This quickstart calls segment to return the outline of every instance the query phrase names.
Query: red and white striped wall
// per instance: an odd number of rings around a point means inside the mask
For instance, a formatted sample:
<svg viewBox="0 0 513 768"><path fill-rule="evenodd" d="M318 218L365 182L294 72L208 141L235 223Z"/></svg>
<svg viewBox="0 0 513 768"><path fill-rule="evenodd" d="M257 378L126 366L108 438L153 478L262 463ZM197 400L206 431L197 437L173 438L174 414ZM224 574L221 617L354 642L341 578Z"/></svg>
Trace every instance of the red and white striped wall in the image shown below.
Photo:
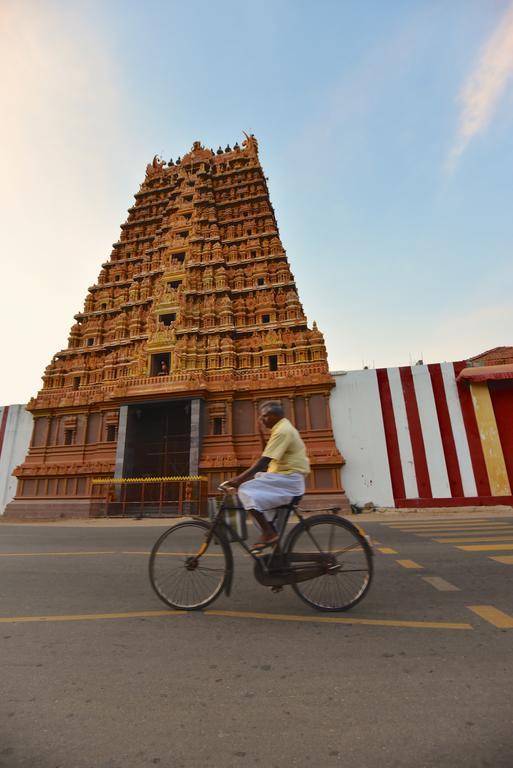
<svg viewBox="0 0 513 768"><path fill-rule="evenodd" d="M342 472L342 481L351 502L358 504L373 503L379 506L412 507L513 504L513 381L457 382L458 377L466 363L460 362L358 371L335 374L337 385L332 395L331 408L336 441L347 462Z"/></svg>

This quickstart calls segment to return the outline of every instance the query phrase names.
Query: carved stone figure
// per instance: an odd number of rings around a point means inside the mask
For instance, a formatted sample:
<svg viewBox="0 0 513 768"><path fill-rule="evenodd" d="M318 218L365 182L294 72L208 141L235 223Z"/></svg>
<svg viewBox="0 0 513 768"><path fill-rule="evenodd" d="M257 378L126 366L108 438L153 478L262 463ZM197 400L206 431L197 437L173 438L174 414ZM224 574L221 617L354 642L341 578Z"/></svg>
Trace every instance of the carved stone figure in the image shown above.
<svg viewBox="0 0 513 768"><path fill-rule="evenodd" d="M242 143L243 148L249 153L258 156L258 142L253 134L248 135L246 132L244 132L245 138Z"/></svg>
<svg viewBox="0 0 513 768"><path fill-rule="evenodd" d="M146 177L150 178L159 173L165 165L165 161L164 161L156 154L153 159L152 163L148 164L146 168Z"/></svg>

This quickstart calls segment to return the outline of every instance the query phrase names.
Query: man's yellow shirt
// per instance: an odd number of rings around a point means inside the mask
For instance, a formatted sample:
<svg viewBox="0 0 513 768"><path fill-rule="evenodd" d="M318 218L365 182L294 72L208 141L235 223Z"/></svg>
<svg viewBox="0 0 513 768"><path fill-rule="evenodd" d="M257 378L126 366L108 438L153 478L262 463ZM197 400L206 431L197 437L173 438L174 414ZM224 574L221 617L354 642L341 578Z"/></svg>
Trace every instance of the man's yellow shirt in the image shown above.
<svg viewBox="0 0 513 768"><path fill-rule="evenodd" d="M287 418L281 418L272 428L270 436L262 455L271 460L267 471L282 474L300 473L306 475L310 472L310 466L306 451L305 445L298 431Z"/></svg>

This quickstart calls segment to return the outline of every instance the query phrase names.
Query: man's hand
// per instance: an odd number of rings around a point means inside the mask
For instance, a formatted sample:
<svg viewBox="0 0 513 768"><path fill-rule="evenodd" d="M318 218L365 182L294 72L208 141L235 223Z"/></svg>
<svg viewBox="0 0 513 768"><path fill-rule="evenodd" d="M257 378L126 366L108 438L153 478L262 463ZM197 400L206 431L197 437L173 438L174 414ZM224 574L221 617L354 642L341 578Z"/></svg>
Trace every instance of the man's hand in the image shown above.
<svg viewBox="0 0 513 768"><path fill-rule="evenodd" d="M227 493L234 494L236 493L238 485L235 480L227 480L222 483L217 487L221 490Z"/></svg>

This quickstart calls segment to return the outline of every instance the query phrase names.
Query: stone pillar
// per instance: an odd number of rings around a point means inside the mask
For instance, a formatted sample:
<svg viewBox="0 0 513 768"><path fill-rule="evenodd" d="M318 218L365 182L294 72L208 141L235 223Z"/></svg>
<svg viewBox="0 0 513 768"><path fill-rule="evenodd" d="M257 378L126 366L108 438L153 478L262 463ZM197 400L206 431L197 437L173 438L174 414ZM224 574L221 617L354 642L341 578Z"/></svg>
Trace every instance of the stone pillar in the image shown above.
<svg viewBox="0 0 513 768"><path fill-rule="evenodd" d="M198 475L199 471L200 433L201 400L198 398L192 398L190 404L191 423L190 440L189 475L194 476Z"/></svg>
<svg viewBox="0 0 513 768"><path fill-rule="evenodd" d="M115 463L114 476L115 479L122 478L124 465L127 435L128 417L128 405L122 405L119 410L118 434Z"/></svg>
<svg viewBox="0 0 513 768"><path fill-rule="evenodd" d="M307 431L311 431L311 425L310 404L310 400L309 396L305 396L304 398L305 406L305 415L306 429Z"/></svg>
<svg viewBox="0 0 513 768"><path fill-rule="evenodd" d="M231 399L226 402L226 428L225 433L228 435L233 435L233 400Z"/></svg>
<svg viewBox="0 0 513 768"><path fill-rule="evenodd" d="M326 416L326 420L327 428L331 430L333 429L332 421L331 417L330 400L330 393L323 395L324 399Z"/></svg>

